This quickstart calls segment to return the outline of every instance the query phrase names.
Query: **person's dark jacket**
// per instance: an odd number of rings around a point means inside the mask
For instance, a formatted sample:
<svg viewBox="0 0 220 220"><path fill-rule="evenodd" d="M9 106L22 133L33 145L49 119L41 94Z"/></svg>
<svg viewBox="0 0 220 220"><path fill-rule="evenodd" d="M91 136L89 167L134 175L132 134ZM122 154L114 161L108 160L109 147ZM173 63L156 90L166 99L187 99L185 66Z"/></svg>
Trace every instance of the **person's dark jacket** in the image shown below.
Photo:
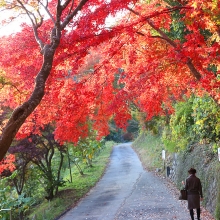
<svg viewBox="0 0 220 220"><path fill-rule="evenodd" d="M196 176L192 174L192 175L189 176L186 180L185 189L187 190L187 194L190 195L199 194L202 199L203 197L202 188L200 179L196 177Z"/></svg>

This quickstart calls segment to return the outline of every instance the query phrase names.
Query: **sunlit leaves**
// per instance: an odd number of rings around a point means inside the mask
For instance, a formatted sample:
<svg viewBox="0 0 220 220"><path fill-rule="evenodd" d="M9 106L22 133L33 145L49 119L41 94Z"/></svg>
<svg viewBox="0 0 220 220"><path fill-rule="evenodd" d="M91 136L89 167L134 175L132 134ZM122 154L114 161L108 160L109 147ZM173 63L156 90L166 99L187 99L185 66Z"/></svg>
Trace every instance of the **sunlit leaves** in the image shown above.
<svg viewBox="0 0 220 220"><path fill-rule="evenodd" d="M46 83L44 98L38 107L21 128L17 137L22 138L32 132L39 133L39 127L52 121L56 124L55 136L60 142L69 141L76 142L89 134L90 127L97 132L97 139L108 134L108 121L113 118L119 127L125 128L130 117L130 105L135 105L141 111L145 112L146 118L149 119L156 115L170 114L174 111L173 104L180 100L184 94L188 95L193 92L201 95L206 91L219 103L219 81L216 77L219 73L219 29L218 25L219 13L218 1L160 1L156 0L148 1L142 1L134 5L128 3L130 1L103 1L89 0L80 12L76 15L62 32L60 43L53 58L52 70ZM5 90L6 97L4 101L6 105L14 107L27 100L33 91L35 79L42 65L42 54L33 35L32 28L24 24L22 32L6 38L1 38L1 67L7 75L8 81L17 87L12 90ZM49 2L46 14L36 15L38 24L41 18L46 20L37 28L39 38L45 43L51 43L51 30L54 25L54 19L56 15L56 0ZM116 26L106 27L106 17L120 14L123 10L123 17ZM78 1L74 1L73 5L68 5L61 15L59 25L63 25L67 19L67 15L74 11ZM38 1L28 1L24 4L29 4L36 12Z"/></svg>

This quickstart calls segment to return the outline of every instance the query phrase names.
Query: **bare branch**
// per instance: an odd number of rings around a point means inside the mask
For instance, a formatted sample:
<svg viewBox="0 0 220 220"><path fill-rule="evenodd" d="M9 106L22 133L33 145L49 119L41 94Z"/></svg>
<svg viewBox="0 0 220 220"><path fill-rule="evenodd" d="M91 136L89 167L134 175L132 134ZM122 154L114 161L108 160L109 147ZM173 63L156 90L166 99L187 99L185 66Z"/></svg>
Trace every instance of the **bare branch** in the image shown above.
<svg viewBox="0 0 220 220"><path fill-rule="evenodd" d="M27 9L20 0L17 0L19 4L20 4L22 8L26 13L30 20L31 20L34 33L35 37L35 38L41 49L42 51L44 47L44 45L38 34L37 28L38 28L41 23L42 25L42 19L41 21L38 25L37 20L34 14L27 10ZM34 21L31 16L31 14L34 18Z"/></svg>
<svg viewBox="0 0 220 220"><path fill-rule="evenodd" d="M46 5L46 6L40 1L38 1L41 6L42 6L49 16L55 25L55 20L50 12L47 7L48 5L48 1Z"/></svg>
<svg viewBox="0 0 220 220"><path fill-rule="evenodd" d="M68 6L71 1L72 1L72 5L74 1L75 0L67 0L62 6L62 10L63 10Z"/></svg>
<svg viewBox="0 0 220 220"><path fill-rule="evenodd" d="M33 13L30 12L24 5L20 0L17 0L19 4L20 4L22 9L25 11L31 22L33 26L36 26L37 24L36 19ZM31 16L31 14L34 18L34 21L33 18Z"/></svg>
<svg viewBox="0 0 220 220"><path fill-rule="evenodd" d="M58 0L57 6L56 19L56 26L59 30L60 28L61 14L62 14L63 8L62 8L60 0Z"/></svg>
<svg viewBox="0 0 220 220"><path fill-rule="evenodd" d="M2 89L6 86L10 86L14 88L20 93L22 92L16 87L18 86L16 86L10 82L3 81L2 82L0 77L0 79L0 85L2 85L2 87L0 89Z"/></svg>
<svg viewBox="0 0 220 220"><path fill-rule="evenodd" d="M81 1L72 13L69 14L64 21L61 26L62 31L72 19L83 7L89 0L81 0Z"/></svg>
<svg viewBox="0 0 220 220"><path fill-rule="evenodd" d="M43 23L43 17L38 9L37 12L40 18L40 22L37 23L37 28L39 28Z"/></svg>
<svg viewBox="0 0 220 220"><path fill-rule="evenodd" d="M67 14L70 14L73 8L74 0L72 0L71 6L69 10L69 13Z"/></svg>

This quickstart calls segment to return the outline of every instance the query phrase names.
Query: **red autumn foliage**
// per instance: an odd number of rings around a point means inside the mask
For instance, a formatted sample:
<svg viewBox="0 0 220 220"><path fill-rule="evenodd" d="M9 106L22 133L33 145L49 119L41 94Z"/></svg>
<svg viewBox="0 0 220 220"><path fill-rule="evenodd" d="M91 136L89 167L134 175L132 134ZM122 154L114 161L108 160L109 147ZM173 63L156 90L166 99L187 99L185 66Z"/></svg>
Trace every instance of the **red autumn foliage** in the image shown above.
<svg viewBox="0 0 220 220"><path fill-rule="evenodd" d="M16 167L15 166L13 163L15 160L15 156L12 154L11 154L7 156L1 161L0 162L0 175L4 175L5 172L5 174L9 172L10 172L10 173L14 171Z"/></svg>
<svg viewBox="0 0 220 220"><path fill-rule="evenodd" d="M220 99L219 88L219 46L220 32L218 18L220 11L218 2L197 0L181 1L173 1L173 6L166 1L154 0L148 3L125 0L100 1L90 0L74 1L73 6L69 0L61 6L59 1L53 0L47 6L49 20L41 17L37 20L32 20L33 28L25 23L21 32L11 36L1 38L0 51L2 55L0 65L4 78L14 86L5 85L0 96L0 100L4 101L4 105L14 108L19 106L13 114L5 128L0 143L1 160L15 135L19 138L23 138L32 132L39 133L39 127L53 121L56 125L55 138L61 142L66 141L78 142L79 137L87 137L90 126L98 132L98 139L108 134L108 120L114 117L118 126L125 128L130 117L130 105L134 104L142 111L146 113L148 119L155 115L167 114L173 111L172 104L181 98L183 94L188 95L193 92L202 93L207 92L219 103ZM106 28L106 18L110 15L114 16L123 11L124 18L114 26ZM178 31L182 31L182 36L178 37ZM217 71L210 70L213 65ZM183 27L178 26L181 21ZM92 122L89 127L88 122ZM174 13L178 14L175 18ZM10 134L9 138L5 137Z"/></svg>

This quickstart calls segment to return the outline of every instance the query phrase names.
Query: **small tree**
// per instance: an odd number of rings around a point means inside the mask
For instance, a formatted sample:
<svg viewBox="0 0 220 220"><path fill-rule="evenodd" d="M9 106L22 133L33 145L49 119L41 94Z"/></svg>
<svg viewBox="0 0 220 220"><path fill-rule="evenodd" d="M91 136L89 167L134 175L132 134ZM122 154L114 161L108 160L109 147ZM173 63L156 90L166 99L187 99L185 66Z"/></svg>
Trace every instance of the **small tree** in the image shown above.
<svg viewBox="0 0 220 220"><path fill-rule="evenodd" d="M19 142L18 144L10 148L10 152L16 154L20 159L25 156L25 161L31 162L37 166L40 170L44 185L47 195L44 197L50 201L58 192L58 188L62 182L60 175L64 157L65 151L65 147L56 142L53 133L52 135L53 130L52 126L48 125L42 130L42 136L37 135L33 134Z"/></svg>

